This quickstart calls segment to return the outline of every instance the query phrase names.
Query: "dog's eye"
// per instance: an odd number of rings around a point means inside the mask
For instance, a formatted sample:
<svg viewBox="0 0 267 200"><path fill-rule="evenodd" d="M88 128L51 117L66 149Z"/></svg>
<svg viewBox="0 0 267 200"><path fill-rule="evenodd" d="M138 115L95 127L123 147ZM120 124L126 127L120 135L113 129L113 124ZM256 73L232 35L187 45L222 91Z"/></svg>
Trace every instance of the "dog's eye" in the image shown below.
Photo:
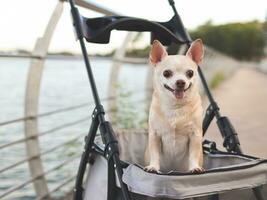
<svg viewBox="0 0 267 200"><path fill-rule="evenodd" d="M194 74L194 71L193 70L189 70L186 72L186 76L189 78L192 78Z"/></svg>
<svg viewBox="0 0 267 200"><path fill-rule="evenodd" d="M167 78L171 77L173 74L171 70L164 70L163 72L163 76Z"/></svg>

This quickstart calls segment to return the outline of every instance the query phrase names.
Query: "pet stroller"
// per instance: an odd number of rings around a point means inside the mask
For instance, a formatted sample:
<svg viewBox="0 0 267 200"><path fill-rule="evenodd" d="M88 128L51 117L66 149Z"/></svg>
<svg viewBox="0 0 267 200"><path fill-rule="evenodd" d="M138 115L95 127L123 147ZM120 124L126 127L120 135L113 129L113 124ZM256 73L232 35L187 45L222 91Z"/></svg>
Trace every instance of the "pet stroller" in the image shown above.
<svg viewBox="0 0 267 200"><path fill-rule="evenodd" d="M204 168L207 170L201 174L185 173L174 171L165 174L149 173L143 170L141 158L129 158L124 160L119 158L119 151L127 155L127 147L133 146L136 155L143 155L144 151L144 147L147 139L147 133L142 130L133 132L130 134L124 134L120 132L114 132L110 123L105 120L105 112L99 98L84 41L84 37L89 42L105 44L109 42L111 30L119 30L143 32L151 32L151 41L156 39L168 47L171 43L186 44L189 48L192 40L186 31L180 18L176 10L173 0L168 0L174 12L174 16L168 22L154 22L138 18L119 16L114 16L94 18L86 18L80 15L78 10L75 6L73 0L69 0L71 7L73 22L83 55L95 104L95 107L92 114L92 123L88 134L85 139L84 151L81 158L74 190L74 199L77 200L85 199L90 200L113 200L122 199L127 200L134 199L138 200L153 199L185 199L189 198L228 199L246 199L247 197L259 200L265 199L267 194L264 190L267 180L267 160L256 158L251 156L243 155L240 146L237 134L227 117L221 116L219 109L211 94L200 67L198 67L198 73L210 103L207 109L203 123L203 134L205 133L214 117L217 119L217 124L224 140L223 144L228 152L223 152L216 149L216 143L207 140L203 142L204 156ZM99 129L103 146L97 145L96 140L100 138L95 135ZM120 143L123 137L128 137L123 139L129 143ZM84 173L88 175L84 182ZM230 193L228 197L223 194Z"/></svg>

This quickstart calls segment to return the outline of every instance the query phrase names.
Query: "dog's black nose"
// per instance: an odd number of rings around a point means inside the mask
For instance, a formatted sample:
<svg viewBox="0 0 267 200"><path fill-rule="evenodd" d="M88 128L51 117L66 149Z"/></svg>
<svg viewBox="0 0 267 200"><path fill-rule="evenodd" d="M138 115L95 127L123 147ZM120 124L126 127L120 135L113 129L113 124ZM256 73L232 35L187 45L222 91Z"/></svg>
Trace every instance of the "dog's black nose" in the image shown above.
<svg viewBox="0 0 267 200"><path fill-rule="evenodd" d="M177 80L176 83L176 87L180 89L183 89L185 86L185 81L181 80Z"/></svg>

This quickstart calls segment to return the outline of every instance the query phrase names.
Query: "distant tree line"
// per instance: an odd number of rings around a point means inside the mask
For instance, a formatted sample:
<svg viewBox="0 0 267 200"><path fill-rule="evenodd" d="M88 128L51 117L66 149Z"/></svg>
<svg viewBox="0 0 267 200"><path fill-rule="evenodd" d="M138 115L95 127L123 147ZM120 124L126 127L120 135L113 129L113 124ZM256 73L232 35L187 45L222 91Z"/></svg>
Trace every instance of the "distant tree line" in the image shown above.
<svg viewBox="0 0 267 200"><path fill-rule="evenodd" d="M266 44L267 22L263 23L261 22L255 21L244 23L232 23L221 25L215 25L210 21L200 26L194 30L189 31L191 36L193 39L200 38L203 40L204 44L213 48L221 52L240 60L257 60L261 59L264 55L264 48ZM129 50L127 53L128 56L141 57L146 57L150 50L150 46L143 49L137 49Z"/></svg>
<svg viewBox="0 0 267 200"><path fill-rule="evenodd" d="M266 27L266 23L267 22L263 23L256 21L245 23L232 23L221 25L214 25L210 22L198 27L196 30L190 31L190 35L194 38L202 38L203 42L207 45L219 51L229 55L237 59L242 60L258 60L264 56L264 48L266 44L266 39L264 35L267 33Z"/></svg>

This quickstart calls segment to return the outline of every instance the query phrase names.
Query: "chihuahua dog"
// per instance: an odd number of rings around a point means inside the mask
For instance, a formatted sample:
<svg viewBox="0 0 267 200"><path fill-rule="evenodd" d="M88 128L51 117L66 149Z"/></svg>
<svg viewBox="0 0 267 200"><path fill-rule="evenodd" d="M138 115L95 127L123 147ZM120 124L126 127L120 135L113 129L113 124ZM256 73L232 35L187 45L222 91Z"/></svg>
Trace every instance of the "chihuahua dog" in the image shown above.
<svg viewBox="0 0 267 200"><path fill-rule="evenodd" d="M153 84L154 90L149 115L149 132L148 143L145 155L146 165L145 170L152 172L167 172L172 170L183 171L190 171L195 173L199 173L205 171L202 167L203 160L202 143L202 109L201 100L198 89L197 68L203 58L204 48L201 40L197 38L191 45L185 56L183 55L169 55L162 44L158 40L154 40L150 54L150 64L154 67Z"/></svg>

